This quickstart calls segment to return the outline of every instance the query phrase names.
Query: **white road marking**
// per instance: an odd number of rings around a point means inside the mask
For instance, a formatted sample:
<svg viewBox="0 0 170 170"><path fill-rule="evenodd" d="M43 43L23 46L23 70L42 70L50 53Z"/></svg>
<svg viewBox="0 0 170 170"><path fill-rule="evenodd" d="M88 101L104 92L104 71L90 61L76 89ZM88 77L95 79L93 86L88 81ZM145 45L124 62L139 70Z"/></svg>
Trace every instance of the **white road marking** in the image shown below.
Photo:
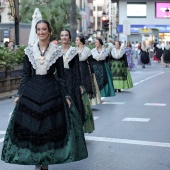
<svg viewBox="0 0 170 170"><path fill-rule="evenodd" d="M126 144L139 145L150 146L157 147L161 147L170 148L170 143L156 142L148 141L132 140L127 139L111 138L101 137L89 136L85 136L85 139L90 141L105 142L117 143Z"/></svg>
<svg viewBox="0 0 170 170"><path fill-rule="evenodd" d="M93 117L94 120L98 119L100 117Z"/></svg>
<svg viewBox="0 0 170 170"><path fill-rule="evenodd" d="M162 103L146 103L143 105L148 106L166 106L166 104Z"/></svg>
<svg viewBox="0 0 170 170"><path fill-rule="evenodd" d="M4 138L0 138L0 143L4 141Z"/></svg>
<svg viewBox="0 0 170 170"><path fill-rule="evenodd" d="M4 134L3 135L7 132L5 131L0 131L0 134Z"/></svg>
<svg viewBox="0 0 170 170"><path fill-rule="evenodd" d="M101 104L120 104L121 105L126 103L124 102L104 102Z"/></svg>
<svg viewBox="0 0 170 170"><path fill-rule="evenodd" d="M160 75L163 74L164 74L164 72L160 72L160 73L154 75L145 79L139 81L139 82L132 84L135 86L143 82L145 82L145 81Z"/></svg>
<svg viewBox="0 0 170 170"><path fill-rule="evenodd" d="M137 85L141 83L134 83L133 85L135 85L133 86Z"/></svg>
<svg viewBox="0 0 170 170"><path fill-rule="evenodd" d="M103 100L107 97L101 97L101 100Z"/></svg>
<svg viewBox="0 0 170 170"><path fill-rule="evenodd" d="M143 122L149 122L150 120L150 118L125 118L121 121L130 121Z"/></svg>

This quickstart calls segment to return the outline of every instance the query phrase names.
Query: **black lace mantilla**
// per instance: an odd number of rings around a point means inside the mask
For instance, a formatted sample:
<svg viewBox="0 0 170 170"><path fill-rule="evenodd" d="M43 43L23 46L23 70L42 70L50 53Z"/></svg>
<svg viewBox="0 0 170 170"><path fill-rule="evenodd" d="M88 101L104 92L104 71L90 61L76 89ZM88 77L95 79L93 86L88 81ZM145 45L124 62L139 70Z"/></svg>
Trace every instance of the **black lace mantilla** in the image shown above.
<svg viewBox="0 0 170 170"><path fill-rule="evenodd" d="M90 70L89 65L87 62L87 60L85 61L80 61L80 69L82 84L83 84L90 99L94 98L95 96L96 98L96 92L94 88L93 87L93 83L94 85L92 75Z"/></svg>

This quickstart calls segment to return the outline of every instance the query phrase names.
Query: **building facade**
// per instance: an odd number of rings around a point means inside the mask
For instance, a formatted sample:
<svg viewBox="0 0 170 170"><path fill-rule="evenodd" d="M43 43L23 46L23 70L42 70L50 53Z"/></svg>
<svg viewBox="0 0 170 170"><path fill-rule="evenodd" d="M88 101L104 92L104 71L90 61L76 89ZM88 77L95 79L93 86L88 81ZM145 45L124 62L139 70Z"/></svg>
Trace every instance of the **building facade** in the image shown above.
<svg viewBox="0 0 170 170"><path fill-rule="evenodd" d="M149 28L158 29L159 31L159 35L158 37L159 41L170 41L170 1L168 0L161 0L157 1L153 0L144 0L140 1L134 0L119 0L118 5L118 14L119 18L118 29L119 38L122 42L123 40L132 41L141 41L142 39L140 33L140 29L151 29ZM129 23L129 31L130 35L127 33L126 35L125 29L123 29L125 25L124 23ZM146 34L146 40L147 38L147 32ZM128 29L128 25L126 25L127 27Z"/></svg>
<svg viewBox="0 0 170 170"><path fill-rule="evenodd" d="M0 23L8 23L12 22L12 19L10 13L11 13L9 4L8 0L0 0Z"/></svg>
<svg viewBox="0 0 170 170"><path fill-rule="evenodd" d="M77 33L81 33L85 35L86 36L87 36L93 31L91 31L93 23L93 17L92 13L93 5L93 0L76 0L76 5L79 7L80 11L81 19L82 20L78 21L78 24Z"/></svg>

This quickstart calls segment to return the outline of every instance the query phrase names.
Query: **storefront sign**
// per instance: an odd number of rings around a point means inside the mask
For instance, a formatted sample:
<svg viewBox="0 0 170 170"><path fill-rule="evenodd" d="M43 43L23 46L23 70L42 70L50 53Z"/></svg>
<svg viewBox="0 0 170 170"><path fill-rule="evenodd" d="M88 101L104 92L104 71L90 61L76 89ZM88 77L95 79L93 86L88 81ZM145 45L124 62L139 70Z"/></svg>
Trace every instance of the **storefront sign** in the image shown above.
<svg viewBox="0 0 170 170"><path fill-rule="evenodd" d="M130 27L131 33L139 33L139 30L145 28L149 28L147 29L151 28L154 28L159 30L159 33L170 33L170 25L131 25L131 29ZM119 33L123 33L123 25L118 25L118 31Z"/></svg>
<svg viewBox="0 0 170 170"><path fill-rule="evenodd" d="M161 3L163 2L156 2L156 18L170 18L170 3L166 2Z"/></svg>

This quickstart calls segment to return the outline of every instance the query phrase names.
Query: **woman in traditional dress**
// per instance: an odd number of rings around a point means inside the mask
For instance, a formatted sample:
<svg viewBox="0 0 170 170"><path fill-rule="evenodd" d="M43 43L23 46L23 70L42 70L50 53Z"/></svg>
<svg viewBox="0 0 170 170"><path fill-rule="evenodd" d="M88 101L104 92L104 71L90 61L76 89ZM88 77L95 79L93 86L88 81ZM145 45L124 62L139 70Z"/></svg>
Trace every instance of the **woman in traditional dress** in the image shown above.
<svg viewBox="0 0 170 170"><path fill-rule="evenodd" d="M81 77L79 62L79 56L77 50L77 48L75 47L70 46L71 36L70 31L66 29L63 29L60 34L61 44L61 49L63 53L64 69L67 83L68 83L70 90L70 94L79 112L83 123L84 131L86 133L92 133L94 130L94 122L93 118L92 111L87 94L82 82ZM90 120L89 118L90 116Z"/></svg>
<svg viewBox="0 0 170 170"><path fill-rule="evenodd" d="M170 44L167 40L165 47L164 45L164 51L162 59L162 64L166 65L165 66L165 67L169 67L170 63Z"/></svg>
<svg viewBox="0 0 170 170"><path fill-rule="evenodd" d="M83 90L82 98L85 109L85 116L84 129L85 133L90 133L94 131L94 122L93 115L91 107L90 102L93 98L96 98L96 93L94 81L93 76L94 78L94 73L92 65L92 62L91 51L88 47L84 46L85 42L85 39L83 35L80 35L76 37L76 41L75 41L77 46L77 50L79 58L79 63L81 78L84 89Z"/></svg>
<svg viewBox="0 0 170 170"><path fill-rule="evenodd" d="M149 45L149 58L152 59L153 59L154 53L154 46L153 42L150 42Z"/></svg>
<svg viewBox="0 0 170 170"><path fill-rule="evenodd" d="M160 41L159 42L156 46L156 52L154 56L154 60L158 61L158 63L160 63L163 52L162 45Z"/></svg>
<svg viewBox="0 0 170 170"><path fill-rule="evenodd" d="M85 45L85 39L83 35L78 35L76 38L77 51L79 56L79 62L81 77L83 86L84 86L88 95L91 105L101 104L101 99L99 90L98 85L97 85L95 76L92 61L92 57L91 50L87 47Z"/></svg>
<svg viewBox="0 0 170 170"><path fill-rule="evenodd" d="M2 151L1 159L8 163L28 165L36 165L36 170L47 170L49 164L57 164L77 161L87 157L87 150L85 145L81 119L68 93L68 87L65 80L63 62L61 49L52 43L49 43L49 36L51 32L51 28L49 22L45 20L39 20L36 25L36 32L39 39L38 43L30 45L25 49L25 54L22 79L18 92L18 97L16 97L14 101L16 105L11 117L6 133ZM58 80L55 79L54 73L57 69Z"/></svg>
<svg viewBox="0 0 170 170"><path fill-rule="evenodd" d="M128 65L130 71L136 70L136 67L134 63L133 56L133 52L132 47L129 41L127 44L127 47L125 48L126 52L127 59Z"/></svg>
<svg viewBox="0 0 170 170"><path fill-rule="evenodd" d="M85 120L85 112L81 95L83 93L83 89L80 72L79 65L79 58L76 47L72 47L70 44L71 40L71 35L69 30L65 29L63 29L60 33L61 46L61 50L63 55L64 69L65 74L67 83L69 87L69 93L73 100L76 106L81 117L83 124Z"/></svg>
<svg viewBox="0 0 170 170"><path fill-rule="evenodd" d="M143 41L141 48L140 56L139 57L138 61L138 65L142 65L142 68L145 68L146 63L147 65L151 65L150 59L149 56L149 46L147 46L145 41Z"/></svg>
<svg viewBox="0 0 170 170"><path fill-rule="evenodd" d="M121 92L121 89L128 89L133 87L132 79L129 71L128 66L126 55L126 53L125 49L121 48L121 43L118 41L115 42L115 47L111 52L111 69L113 81L114 87L118 92Z"/></svg>
<svg viewBox="0 0 170 170"><path fill-rule="evenodd" d="M93 65L94 71L98 85L100 92L101 97L108 97L115 96L114 88L113 83L113 82L110 69L106 61L107 58L109 54L107 50L101 46L103 46L103 43L101 39L97 39L96 38L95 43L96 48L92 49Z"/></svg>

